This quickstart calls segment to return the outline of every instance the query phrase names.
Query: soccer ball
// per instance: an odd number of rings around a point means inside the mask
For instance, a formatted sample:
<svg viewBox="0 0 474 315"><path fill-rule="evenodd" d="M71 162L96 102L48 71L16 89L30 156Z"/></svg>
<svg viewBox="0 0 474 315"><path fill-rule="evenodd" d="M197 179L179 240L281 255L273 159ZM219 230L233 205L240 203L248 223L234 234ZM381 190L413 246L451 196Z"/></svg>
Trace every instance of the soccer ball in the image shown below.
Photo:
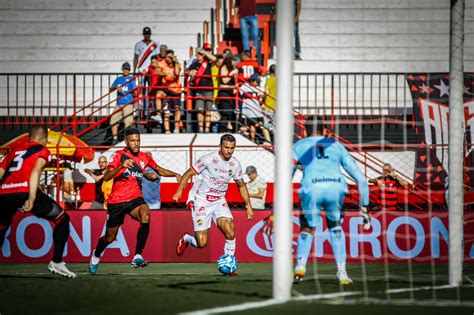
<svg viewBox="0 0 474 315"><path fill-rule="evenodd" d="M217 267L220 272L224 275L229 275L237 270L238 266L238 263L236 259L233 255L223 254L217 261Z"/></svg>

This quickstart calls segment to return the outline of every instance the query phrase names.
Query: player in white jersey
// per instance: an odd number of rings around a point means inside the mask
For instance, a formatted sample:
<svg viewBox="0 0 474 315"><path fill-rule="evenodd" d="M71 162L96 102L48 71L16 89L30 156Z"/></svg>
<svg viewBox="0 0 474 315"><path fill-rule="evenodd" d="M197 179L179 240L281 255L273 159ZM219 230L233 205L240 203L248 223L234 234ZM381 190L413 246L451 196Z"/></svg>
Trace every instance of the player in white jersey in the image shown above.
<svg viewBox="0 0 474 315"><path fill-rule="evenodd" d="M192 216L195 234L194 236L185 233L179 241L176 250L178 256L182 255L189 244L198 248L204 248L208 242L208 231L211 225L212 218L223 234L226 240L224 248L224 254L234 255L236 246L235 235L234 222L225 197L229 182L233 179L237 184L241 195L246 205L248 221L254 217L253 210L249 200L248 190L242 176L244 176L240 162L232 156L236 146L236 141L235 137L229 134L224 134L220 140L220 147L219 151L204 155L194 163L183 175L178 188L173 197L176 202L181 198L183 190L192 176L199 175L188 196L187 206L192 210Z"/></svg>

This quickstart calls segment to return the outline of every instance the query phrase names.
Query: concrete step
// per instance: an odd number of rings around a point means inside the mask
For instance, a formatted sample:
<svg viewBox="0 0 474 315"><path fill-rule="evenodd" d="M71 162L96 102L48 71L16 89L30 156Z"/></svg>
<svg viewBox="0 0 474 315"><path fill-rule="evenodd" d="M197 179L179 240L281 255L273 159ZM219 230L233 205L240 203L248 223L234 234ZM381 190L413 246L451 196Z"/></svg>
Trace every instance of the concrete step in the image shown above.
<svg viewBox="0 0 474 315"><path fill-rule="evenodd" d="M75 0L44 0L40 1L20 0L2 0L0 3L0 9L4 9L19 8L33 10L95 10L99 9L108 10L112 9L117 10L121 10L132 11L136 9L149 10L153 9L160 10L165 10L169 11L174 9L183 8L196 9L209 8L215 5L215 1L209 0L175 0L171 1L141 0L103 0L99 1L93 0L83 0L79 1Z"/></svg>

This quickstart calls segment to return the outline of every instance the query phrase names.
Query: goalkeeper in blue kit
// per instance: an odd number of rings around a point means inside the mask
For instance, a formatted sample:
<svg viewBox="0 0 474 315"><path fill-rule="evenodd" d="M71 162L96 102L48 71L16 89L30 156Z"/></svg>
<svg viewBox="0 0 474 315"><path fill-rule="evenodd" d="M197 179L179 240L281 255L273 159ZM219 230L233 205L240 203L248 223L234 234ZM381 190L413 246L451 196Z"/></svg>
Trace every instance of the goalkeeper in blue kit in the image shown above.
<svg viewBox="0 0 474 315"><path fill-rule="evenodd" d="M335 140L324 136L324 122L315 116L309 118L305 125L307 137L296 142L293 146L293 157L296 169L300 169L303 173L300 188L298 192L300 198L302 210L300 218L300 232L297 243L297 262L294 275L295 280L302 281L306 271L306 265L311 248L315 230L322 208L326 213L326 221L330 236L330 241L337 265L337 276L341 285L347 285L353 283L346 271L346 255L345 236L341 225L343 218L341 210L348 188L344 175L341 170L341 166L357 183L360 196L360 213L364 220L364 230L370 229L370 217L366 208L369 203L369 191L366 177L362 173L345 147Z"/></svg>

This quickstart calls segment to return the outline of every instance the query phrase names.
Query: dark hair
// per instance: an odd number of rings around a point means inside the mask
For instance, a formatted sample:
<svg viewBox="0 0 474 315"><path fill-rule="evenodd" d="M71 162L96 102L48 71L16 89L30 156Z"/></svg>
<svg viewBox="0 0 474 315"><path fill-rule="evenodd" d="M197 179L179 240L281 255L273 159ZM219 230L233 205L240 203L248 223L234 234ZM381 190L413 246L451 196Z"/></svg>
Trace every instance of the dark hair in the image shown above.
<svg viewBox="0 0 474 315"><path fill-rule="evenodd" d="M46 138L48 134L48 130L45 126L39 125L32 127L29 132L29 138L31 139Z"/></svg>
<svg viewBox="0 0 474 315"><path fill-rule="evenodd" d="M173 51L175 50L169 49L166 51L166 55L169 54L173 54L173 56L175 52Z"/></svg>
<svg viewBox="0 0 474 315"><path fill-rule="evenodd" d="M151 60L158 60L158 57L155 55L154 54L151 58Z"/></svg>
<svg viewBox="0 0 474 315"><path fill-rule="evenodd" d="M232 56L228 56L224 58L223 62L221 67L225 65L227 68L227 69L229 72L233 70L233 58Z"/></svg>
<svg viewBox="0 0 474 315"><path fill-rule="evenodd" d="M322 135L324 130L325 125L324 121L322 117L317 115L308 115L307 119L305 122L304 126L307 132L308 137L309 136L315 134L316 132Z"/></svg>
<svg viewBox="0 0 474 315"><path fill-rule="evenodd" d="M269 67L269 73L271 74L275 74L276 72L276 66L277 65L273 64Z"/></svg>
<svg viewBox="0 0 474 315"><path fill-rule="evenodd" d="M223 54L217 54L214 56L218 59L223 59L223 57L224 59Z"/></svg>
<svg viewBox="0 0 474 315"><path fill-rule="evenodd" d="M236 142L236 138L233 135L229 134L223 134L225 135L221 136L220 141L220 145L222 145L224 141L231 142Z"/></svg>
<svg viewBox="0 0 474 315"><path fill-rule="evenodd" d="M140 133L138 129L133 127L130 127L125 130L125 137L128 137L130 135L140 135Z"/></svg>
<svg viewBox="0 0 474 315"><path fill-rule="evenodd" d="M246 50L242 52L242 57L244 57L244 56L248 58L251 58L251 54L250 50Z"/></svg>

